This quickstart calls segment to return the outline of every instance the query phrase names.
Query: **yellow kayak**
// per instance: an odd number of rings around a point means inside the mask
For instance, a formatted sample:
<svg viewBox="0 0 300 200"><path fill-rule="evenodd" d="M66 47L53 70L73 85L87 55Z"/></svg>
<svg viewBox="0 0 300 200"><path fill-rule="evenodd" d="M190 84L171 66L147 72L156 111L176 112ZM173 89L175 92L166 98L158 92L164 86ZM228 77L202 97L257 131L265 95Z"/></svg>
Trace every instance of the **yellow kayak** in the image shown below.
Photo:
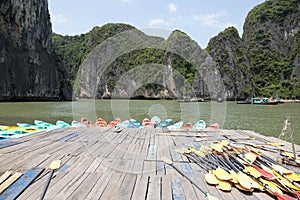
<svg viewBox="0 0 300 200"><path fill-rule="evenodd" d="M33 133L41 131L40 129L32 128L25 128L17 126L6 126L0 125L0 129L2 130L13 131L21 131L27 133Z"/></svg>

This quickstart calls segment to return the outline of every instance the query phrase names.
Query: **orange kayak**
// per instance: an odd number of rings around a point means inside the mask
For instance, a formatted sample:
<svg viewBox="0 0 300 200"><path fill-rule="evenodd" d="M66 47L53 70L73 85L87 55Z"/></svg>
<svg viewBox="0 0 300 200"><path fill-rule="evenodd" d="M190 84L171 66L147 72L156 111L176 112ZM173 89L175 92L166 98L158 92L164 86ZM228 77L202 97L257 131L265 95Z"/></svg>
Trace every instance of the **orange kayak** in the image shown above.
<svg viewBox="0 0 300 200"><path fill-rule="evenodd" d="M114 119L113 121L109 122L108 126L111 127L115 127L116 125L121 123L121 119L119 118Z"/></svg>
<svg viewBox="0 0 300 200"><path fill-rule="evenodd" d="M152 121L147 118L145 118L142 122L142 126L145 127L154 128L154 124L151 122Z"/></svg>
<svg viewBox="0 0 300 200"><path fill-rule="evenodd" d="M107 126L107 122L101 118L98 118L96 122L95 123L97 127L106 127Z"/></svg>

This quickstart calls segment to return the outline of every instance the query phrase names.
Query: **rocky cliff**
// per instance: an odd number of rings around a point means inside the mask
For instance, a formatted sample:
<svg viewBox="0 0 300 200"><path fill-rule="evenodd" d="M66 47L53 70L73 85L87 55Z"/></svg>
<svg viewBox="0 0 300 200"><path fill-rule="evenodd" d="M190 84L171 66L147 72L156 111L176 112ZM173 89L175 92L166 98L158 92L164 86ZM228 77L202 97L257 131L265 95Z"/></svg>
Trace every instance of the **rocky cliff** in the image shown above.
<svg viewBox="0 0 300 200"><path fill-rule="evenodd" d="M47 0L43 1L35 0L6 0L0 2L0 67L1 71L0 76L0 100L47 100L70 99L72 96L72 90L69 84L68 75L63 65L61 60L54 51L52 45L52 30L51 26Z"/></svg>
<svg viewBox="0 0 300 200"><path fill-rule="evenodd" d="M228 89L234 92L233 96L244 98L248 95L269 96L285 98L300 98L300 64L299 60L300 34L300 0L266 0L265 2L255 7L250 11L245 20L243 35L241 39L234 28L228 28L217 36L212 38L207 48L211 55L218 64L223 75Z"/></svg>
<svg viewBox="0 0 300 200"><path fill-rule="evenodd" d="M253 76L249 66L249 61L243 50L243 42L239 35L237 30L233 26L228 28L211 39L208 45L207 50L214 60L221 74L222 78L224 82L226 93L227 98L232 100L235 99L245 99L250 97L254 95L254 85Z"/></svg>

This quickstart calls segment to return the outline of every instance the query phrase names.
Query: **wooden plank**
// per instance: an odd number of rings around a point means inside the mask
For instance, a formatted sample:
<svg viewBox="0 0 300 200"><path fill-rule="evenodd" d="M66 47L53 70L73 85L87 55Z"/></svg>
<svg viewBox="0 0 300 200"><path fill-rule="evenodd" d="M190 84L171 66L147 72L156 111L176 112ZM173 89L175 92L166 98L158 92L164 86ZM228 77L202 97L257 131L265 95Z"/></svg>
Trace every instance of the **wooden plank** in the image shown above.
<svg viewBox="0 0 300 200"><path fill-rule="evenodd" d="M146 199L147 189L149 178L149 176L138 175L136 181L134 189L132 195L131 199L133 200Z"/></svg>
<svg viewBox="0 0 300 200"><path fill-rule="evenodd" d="M136 182L137 178L137 174L127 173L126 172L125 177L119 189L120 196L123 197L120 199L130 199L132 195Z"/></svg>
<svg viewBox="0 0 300 200"><path fill-rule="evenodd" d="M24 175L15 182L0 195L0 199L3 200L9 200L16 199L26 188L30 186L30 184L45 170L43 169L31 169L33 170L28 170Z"/></svg>
<svg viewBox="0 0 300 200"><path fill-rule="evenodd" d="M102 173L88 173L88 175L81 183L78 188L76 188L72 194L67 198L69 199L85 199L90 192L94 186L94 185L97 181L102 175Z"/></svg>
<svg viewBox="0 0 300 200"><path fill-rule="evenodd" d="M73 133L58 139L57 141L64 142L65 142L73 138L78 136L80 133L81 132L75 132Z"/></svg>
<svg viewBox="0 0 300 200"><path fill-rule="evenodd" d="M12 171L6 171L5 173L1 175L0 180L0 184L2 184L10 175L11 177Z"/></svg>
<svg viewBox="0 0 300 200"><path fill-rule="evenodd" d="M0 141L0 149L6 148L9 147L16 145L21 144L21 142L7 141Z"/></svg>
<svg viewBox="0 0 300 200"><path fill-rule="evenodd" d="M5 190L18 179L22 176L22 173L16 172L0 185L0 194Z"/></svg>
<svg viewBox="0 0 300 200"><path fill-rule="evenodd" d="M150 144L149 147L147 156L147 160L156 160L157 145L155 144Z"/></svg>
<svg viewBox="0 0 300 200"><path fill-rule="evenodd" d="M161 194L161 178L162 177L158 176L151 175L149 181L148 190L146 199L149 200L157 200L162 199Z"/></svg>
<svg viewBox="0 0 300 200"><path fill-rule="evenodd" d="M173 177L171 180L172 195L173 199L174 200L184 200L185 198L184 192L183 190L182 183L179 177Z"/></svg>
<svg viewBox="0 0 300 200"><path fill-rule="evenodd" d="M120 193L119 189L125 177L125 174L118 172L114 172L103 193L101 196L101 199L121 199L122 197Z"/></svg>
<svg viewBox="0 0 300 200"><path fill-rule="evenodd" d="M162 187L161 191L162 195L162 199L172 199L172 192L171 181L171 177L168 175L164 175L160 178L162 178Z"/></svg>

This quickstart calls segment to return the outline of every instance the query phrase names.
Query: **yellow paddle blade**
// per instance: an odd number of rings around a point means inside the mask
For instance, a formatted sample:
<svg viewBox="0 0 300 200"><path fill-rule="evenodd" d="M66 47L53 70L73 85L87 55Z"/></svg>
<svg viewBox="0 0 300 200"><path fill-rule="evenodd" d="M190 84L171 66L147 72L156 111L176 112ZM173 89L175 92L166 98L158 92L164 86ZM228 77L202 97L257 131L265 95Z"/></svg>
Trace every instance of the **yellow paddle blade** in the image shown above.
<svg viewBox="0 0 300 200"><path fill-rule="evenodd" d="M282 195L283 195L283 193L273 182L260 178L259 177L259 181L260 181L264 184L268 186L266 187L269 187L271 191L276 192L277 192Z"/></svg>
<svg viewBox="0 0 300 200"><path fill-rule="evenodd" d="M232 176L227 172L223 169L219 167L217 169L213 171L213 173L218 179L223 180L231 180L232 178Z"/></svg>
<svg viewBox="0 0 300 200"><path fill-rule="evenodd" d="M252 188L257 189L261 191L264 191L264 187L257 182L257 181L252 179L251 181L252 187Z"/></svg>
<svg viewBox="0 0 300 200"><path fill-rule="evenodd" d="M256 155L250 152L248 153L247 153L243 156L250 161L252 164L256 159Z"/></svg>
<svg viewBox="0 0 300 200"><path fill-rule="evenodd" d="M269 142L265 144L276 147L280 146L284 146L286 144L282 143L271 143Z"/></svg>
<svg viewBox="0 0 300 200"><path fill-rule="evenodd" d="M58 169L60 167L61 163L61 161L59 160L55 160L53 161L52 161L49 168L53 170Z"/></svg>
<svg viewBox="0 0 300 200"><path fill-rule="evenodd" d="M175 149L176 152L180 154L189 153L190 153L190 150L183 148L179 149Z"/></svg>
<svg viewBox="0 0 300 200"><path fill-rule="evenodd" d="M217 185L218 183L218 181L216 177L215 178L215 174L214 176L210 170L208 174L207 172L205 175L205 179L207 183L213 185Z"/></svg>
<svg viewBox="0 0 300 200"><path fill-rule="evenodd" d="M196 150L196 149L192 147L188 149L190 150L188 151L195 152Z"/></svg>
<svg viewBox="0 0 300 200"><path fill-rule="evenodd" d="M229 145L229 141L227 140L223 140L219 143L223 146L228 146Z"/></svg>
<svg viewBox="0 0 300 200"><path fill-rule="evenodd" d="M253 192L255 190L253 188L249 189L244 188L244 187L239 184L235 184L236 187L240 190L249 192Z"/></svg>
<svg viewBox="0 0 300 200"><path fill-rule="evenodd" d="M291 152L282 152L281 155L292 158L294 158L294 154Z"/></svg>
<svg viewBox="0 0 300 200"><path fill-rule="evenodd" d="M218 180L218 185L216 187L221 190L224 191L231 191L231 187L232 189L230 182L222 180Z"/></svg>
<svg viewBox="0 0 300 200"><path fill-rule="evenodd" d="M245 174L241 172L238 172L237 174L237 178L236 176L238 183L239 181L240 185L247 189L251 189L252 187L251 181L252 183L252 181L248 179L252 179Z"/></svg>
<svg viewBox="0 0 300 200"><path fill-rule="evenodd" d="M215 144L211 144L211 146L210 147L218 152L223 152L223 145L219 143Z"/></svg>
<svg viewBox="0 0 300 200"><path fill-rule="evenodd" d="M231 182L235 184L239 183L238 182L236 178L237 175L235 171L231 170L230 169L230 173L232 177Z"/></svg>
<svg viewBox="0 0 300 200"><path fill-rule="evenodd" d="M300 175L299 175L294 172L290 173L292 174L286 174L285 176L289 179L297 182L300 181Z"/></svg>
<svg viewBox="0 0 300 200"><path fill-rule="evenodd" d="M213 196L208 193L207 192L206 196L208 200L220 200L218 198Z"/></svg>
<svg viewBox="0 0 300 200"><path fill-rule="evenodd" d="M296 161L296 163L300 164L300 158L298 158L294 161Z"/></svg>
<svg viewBox="0 0 300 200"><path fill-rule="evenodd" d="M250 174L256 178L262 177L261 176L261 175L256 169L251 166L245 166L245 171L249 172Z"/></svg>
<svg viewBox="0 0 300 200"><path fill-rule="evenodd" d="M272 164L272 168L279 172L283 174L290 174L294 171L292 171L286 168L279 165Z"/></svg>
<svg viewBox="0 0 300 200"><path fill-rule="evenodd" d="M274 171L276 170L273 170L273 171L274 175L276 175L278 179L277 180L283 185L284 185L289 188L293 189L297 191L300 191L300 188L299 188L293 184L280 174Z"/></svg>

